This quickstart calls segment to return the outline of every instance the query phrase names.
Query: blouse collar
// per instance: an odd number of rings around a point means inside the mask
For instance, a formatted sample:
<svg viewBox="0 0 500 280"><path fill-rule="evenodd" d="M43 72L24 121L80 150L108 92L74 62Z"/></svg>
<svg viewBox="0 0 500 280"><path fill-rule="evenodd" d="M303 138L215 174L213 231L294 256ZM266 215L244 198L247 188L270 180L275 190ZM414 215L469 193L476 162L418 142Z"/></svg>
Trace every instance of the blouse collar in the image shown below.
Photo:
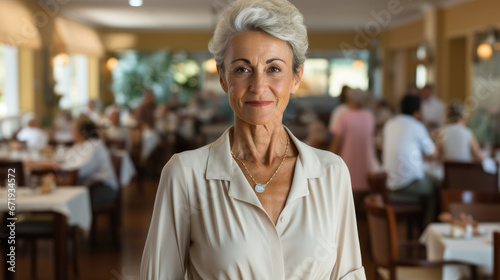
<svg viewBox="0 0 500 280"><path fill-rule="evenodd" d="M205 176L207 180L226 180L237 185L248 184L244 176L240 176L242 173L234 159L232 157L230 151L230 145L229 132L231 128L228 128L220 138L211 144L208 159ZM313 148L300 141L291 133L289 129L285 127L291 139L297 148L299 153L295 168L292 186L287 200L287 204L296 199L305 196L309 194L308 183L308 179L318 178L322 176L323 170L320 161ZM242 200L255 205L260 205L256 196L249 188L235 188L229 187L229 196Z"/></svg>

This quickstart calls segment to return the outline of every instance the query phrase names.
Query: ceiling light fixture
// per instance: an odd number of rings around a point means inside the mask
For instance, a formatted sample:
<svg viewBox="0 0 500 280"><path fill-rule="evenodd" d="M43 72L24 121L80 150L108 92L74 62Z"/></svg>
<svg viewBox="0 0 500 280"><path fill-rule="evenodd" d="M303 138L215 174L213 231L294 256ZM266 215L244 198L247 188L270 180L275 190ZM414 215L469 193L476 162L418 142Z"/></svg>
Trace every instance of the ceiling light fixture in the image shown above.
<svg viewBox="0 0 500 280"><path fill-rule="evenodd" d="M139 7L143 5L143 0L129 0L129 5L133 7Z"/></svg>

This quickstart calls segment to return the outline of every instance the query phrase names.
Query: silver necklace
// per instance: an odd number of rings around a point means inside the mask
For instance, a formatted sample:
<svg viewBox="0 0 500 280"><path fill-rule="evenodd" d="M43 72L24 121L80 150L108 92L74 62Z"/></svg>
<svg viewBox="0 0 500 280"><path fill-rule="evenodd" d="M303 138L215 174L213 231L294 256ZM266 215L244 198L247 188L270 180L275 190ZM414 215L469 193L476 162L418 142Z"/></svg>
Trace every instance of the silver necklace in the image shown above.
<svg viewBox="0 0 500 280"><path fill-rule="evenodd" d="M254 188L257 193L261 193L265 191L266 186L270 183L277 173L282 165L287 155L289 144L289 140L290 142L288 135L287 136L287 143L285 148L285 152L280 164L279 165L274 173L268 181L264 184L257 183L246 166L243 161L234 155L232 151L230 151L232 156L242 164L251 179L255 184Z"/></svg>

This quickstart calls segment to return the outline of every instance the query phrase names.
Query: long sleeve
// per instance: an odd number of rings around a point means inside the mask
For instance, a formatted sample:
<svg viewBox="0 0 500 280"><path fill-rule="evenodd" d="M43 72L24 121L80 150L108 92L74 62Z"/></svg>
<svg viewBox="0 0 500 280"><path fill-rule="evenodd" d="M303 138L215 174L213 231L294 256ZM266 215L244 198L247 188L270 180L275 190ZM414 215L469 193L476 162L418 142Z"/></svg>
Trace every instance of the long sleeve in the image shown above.
<svg viewBox="0 0 500 280"><path fill-rule="evenodd" d="M343 198L339 200L346 204L338 208L345 210L338 214L339 224L344 226L337 228L338 243L337 244L337 265L333 272L331 279L346 279L367 280L362 266L362 262L359 242L357 229L355 212L351 187L350 175L347 167L344 162L342 162L340 176L340 187L342 190L340 193Z"/></svg>
<svg viewBox="0 0 500 280"><path fill-rule="evenodd" d="M152 279L158 280L175 279L184 279L188 257L190 238L190 208L188 192L181 161L178 155L174 155L163 169L157 193L153 214L149 231L142 258L141 271L141 280Z"/></svg>

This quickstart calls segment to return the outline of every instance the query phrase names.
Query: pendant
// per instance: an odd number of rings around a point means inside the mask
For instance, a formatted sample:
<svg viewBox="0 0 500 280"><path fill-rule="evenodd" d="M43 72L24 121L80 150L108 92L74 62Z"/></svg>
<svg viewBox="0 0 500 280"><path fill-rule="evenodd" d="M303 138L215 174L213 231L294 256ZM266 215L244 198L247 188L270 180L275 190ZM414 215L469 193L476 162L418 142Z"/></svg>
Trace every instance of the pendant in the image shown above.
<svg viewBox="0 0 500 280"><path fill-rule="evenodd" d="M265 189L265 185L259 184L257 183L254 188L257 193L262 193Z"/></svg>

